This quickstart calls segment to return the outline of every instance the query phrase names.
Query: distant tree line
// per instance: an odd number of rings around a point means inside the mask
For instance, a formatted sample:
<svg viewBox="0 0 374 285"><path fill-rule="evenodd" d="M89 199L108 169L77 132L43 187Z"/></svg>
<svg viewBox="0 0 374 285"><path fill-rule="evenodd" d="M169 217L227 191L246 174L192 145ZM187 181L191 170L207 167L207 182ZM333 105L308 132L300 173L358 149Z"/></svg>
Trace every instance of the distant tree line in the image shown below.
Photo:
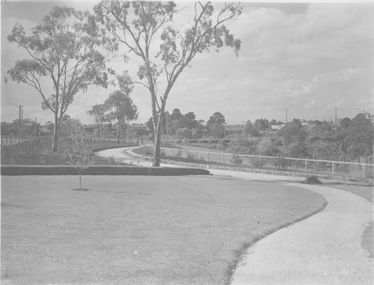
<svg viewBox="0 0 374 285"><path fill-rule="evenodd" d="M222 138L231 139L231 145L224 145L223 142L216 147L229 151L274 156L283 156L299 158L319 158L332 159L357 158L361 156L369 156L373 154L373 117L366 113L360 113L352 119L344 118L335 123L327 121L315 121L302 122L298 119L294 119L286 124L280 121L261 118L253 122L247 121L242 127L235 130L227 126L225 118L220 112L215 112L206 123L202 120L198 120L193 112L182 113L179 109L174 109L172 113L165 112L165 116L162 120L163 133L169 138L181 139ZM146 124L151 133L153 124L151 117ZM271 128L277 126L276 130Z"/></svg>

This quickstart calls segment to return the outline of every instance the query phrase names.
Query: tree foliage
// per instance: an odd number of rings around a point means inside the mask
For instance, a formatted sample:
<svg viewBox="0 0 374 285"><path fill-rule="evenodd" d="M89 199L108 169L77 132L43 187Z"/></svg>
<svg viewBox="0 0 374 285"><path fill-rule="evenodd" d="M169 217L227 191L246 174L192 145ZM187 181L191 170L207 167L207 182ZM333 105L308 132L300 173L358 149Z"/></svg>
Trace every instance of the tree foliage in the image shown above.
<svg viewBox="0 0 374 285"><path fill-rule="evenodd" d="M57 151L58 130L61 124L61 119L74 100L75 95L80 92L85 92L90 84L100 85L106 87L107 83L107 74L105 66L106 58L99 52L99 48L102 44L99 28L93 16L87 12L77 11L72 8L55 6L41 23L32 28L32 35L27 35L24 27L17 23L8 37L9 42L14 43L28 52L30 58L17 61L14 67L7 72L11 79L18 83L24 83L36 89L42 97L42 109L48 109L54 113L55 127L52 151ZM50 95L50 85L52 86L54 92ZM48 81L42 80L48 77Z"/></svg>
<svg viewBox="0 0 374 285"><path fill-rule="evenodd" d="M102 125L106 120L105 116L106 108L104 104L96 104L87 112L89 115L94 117L97 128L98 136L101 137L101 131Z"/></svg>
<svg viewBox="0 0 374 285"><path fill-rule="evenodd" d="M128 121L137 119L138 114L137 112L137 108L133 101L128 94L122 91L116 91L111 93L109 97L104 104L106 112L105 112L107 120L111 121L114 120L117 122L117 132L118 144L121 134L121 130L126 131Z"/></svg>
<svg viewBox="0 0 374 285"><path fill-rule="evenodd" d="M278 132L278 135L283 138L284 141L286 146L288 146L292 144L293 143L303 143L307 137L307 133L305 129L303 128L301 123L299 119L294 119L293 121L287 124Z"/></svg>
<svg viewBox="0 0 374 285"><path fill-rule="evenodd" d="M347 135L345 138L345 145L346 143L348 153L353 157L361 155L370 155L373 153L374 135L374 127L371 114L361 113L353 118L349 126L347 131Z"/></svg>
<svg viewBox="0 0 374 285"><path fill-rule="evenodd" d="M107 34L111 35L114 42L114 48L118 48L121 43L126 59L130 53L136 56L143 62L139 67L137 75L139 79L137 83L141 84L148 89L151 98L152 114L155 133L154 166L159 166L160 162L161 121L166 107L167 100L175 83L179 76L195 57L199 53L208 52L212 47L219 49L225 45L234 48L236 54L240 48L240 40L236 40L224 24L242 12L239 4L232 3L223 4L219 10L215 11L214 6L209 2L204 4L200 2L194 3L192 23L184 26L184 28L178 28L171 22L178 11L174 2L149 2L143 1L129 2L104 0L94 7L97 19L105 28ZM154 43L156 38L162 41L157 49Z"/></svg>
<svg viewBox="0 0 374 285"><path fill-rule="evenodd" d="M259 132L262 133L269 129L270 125L269 121L266 119L260 118L262 119L257 119L254 124L254 129Z"/></svg>
<svg viewBox="0 0 374 285"><path fill-rule="evenodd" d="M77 118L72 118L69 116L67 116L66 119L62 120L61 126L60 129L60 136L74 138L76 138L82 135L83 129L83 127L79 119Z"/></svg>
<svg viewBox="0 0 374 285"><path fill-rule="evenodd" d="M41 128L41 125L34 120L32 120L28 118L24 118L22 121L21 130L22 128L22 135L25 136L37 136L40 128ZM12 136L18 135L19 128L20 124L19 123L19 119L14 119L11 123L5 122L1 122L1 135L7 136L10 135L14 135Z"/></svg>
<svg viewBox="0 0 374 285"><path fill-rule="evenodd" d="M211 136L216 137L224 137L224 131L225 117L219 112L215 112L209 119L207 122L206 126L208 131Z"/></svg>

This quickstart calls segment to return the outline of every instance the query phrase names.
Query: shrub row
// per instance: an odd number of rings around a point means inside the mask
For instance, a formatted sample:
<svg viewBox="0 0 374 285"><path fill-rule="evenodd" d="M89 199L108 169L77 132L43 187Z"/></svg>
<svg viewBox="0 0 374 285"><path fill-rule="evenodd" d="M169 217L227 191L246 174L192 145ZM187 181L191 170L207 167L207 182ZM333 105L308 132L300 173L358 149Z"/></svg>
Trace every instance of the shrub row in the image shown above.
<svg viewBox="0 0 374 285"><path fill-rule="evenodd" d="M145 175L168 176L195 175L210 175L209 171L204 169L190 168L181 168L159 167L160 168L133 166L106 166L92 165L83 171L83 175ZM62 165L56 166L32 166L30 165L26 166L22 165L16 166L7 166L1 165L1 175L9 176L24 175L78 175L77 167L71 166Z"/></svg>
<svg viewBox="0 0 374 285"><path fill-rule="evenodd" d="M76 141L60 140L57 153L50 151L51 144L47 141L37 141L33 140L31 141L26 141L12 145L4 145L1 149L1 164L4 165L67 165L72 164L66 155L65 155L67 151L72 151L76 145ZM119 145L115 143L108 143L84 142L84 146L95 152L106 149L113 148L136 146L137 145L130 142L125 144ZM96 165L118 164L114 161L110 161L109 159L97 157L94 163Z"/></svg>

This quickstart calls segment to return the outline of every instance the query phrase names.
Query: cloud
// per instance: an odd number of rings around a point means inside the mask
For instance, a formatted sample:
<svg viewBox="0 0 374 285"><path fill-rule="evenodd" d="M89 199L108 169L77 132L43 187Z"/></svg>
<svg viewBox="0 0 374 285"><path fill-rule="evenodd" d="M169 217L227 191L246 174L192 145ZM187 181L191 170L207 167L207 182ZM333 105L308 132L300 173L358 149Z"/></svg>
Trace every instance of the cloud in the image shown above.
<svg viewBox="0 0 374 285"><path fill-rule="evenodd" d="M325 84L333 82L338 82L354 80L372 80L374 73L374 72L373 68L363 68L359 67L361 68L352 68L342 69L338 71L320 74L317 75L313 77L312 83L317 85L320 84Z"/></svg>
<svg viewBox="0 0 374 285"><path fill-rule="evenodd" d="M228 121L242 121L244 112L254 115L253 119L261 117L284 119L285 110L288 109L289 117L295 116L300 118L330 116L335 106L350 115L351 106L372 107L374 103L370 98L374 95L372 79L374 74L373 67L374 26L373 5L369 4L306 4L300 9L288 3L278 4L244 3L244 13L236 20L227 23L228 28L242 41L242 47L237 58L231 48L224 48L218 53L214 52L199 54L187 69L181 74L171 92L167 106L168 111L178 108L183 112L195 111L196 117L207 120L215 111L221 111ZM40 112L49 118L52 113L40 111L41 97L28 86L9 82L6 88L2 88L2 108L9 118L17 117L16 105L20 104L24 105L39 118ZM85 112L96 103L102 103L115 88L90 87L86 94L79 94L67 113L73 116L78 115L83 122L92 121ZM131 95L139 111L139 121L144 123L150 116L150 97L148 92L143 86L137 85ZM26 57L24 51L3 42L2 57L2 71L13 66L16 59ZM120 73L124 70L129 70L132 75L136 75L139 62L133 56L127 64L120 58L109 63ZM8 33L14 23L21 21L28 26L33 25L19 18L8 19L2 36ZM185 4L184 16L174 19L180 27L183 21L190 18L191 4Z"/></svg>
<svg viewBox="0 0 374 285"><path fill-rule="evenodd" d="M238 21L232 25L232 31L242 39L243 48L250 50L249 55L259 61L267 63L276 61L280 63L295 65L310 63L316 60L321 60L326 57L337 57L342 58L352 56L352 48L357 49L369 38L373 39L372 35L374 23L372 15L373 4L333 4L321 3L309 5L305 13L288 14L278 8L262 7L255 9L251 9L251 4L246 5L246 12L241 15Z"/></svg>
<svg viewBox="0 0 374 285"><path fill-rule="evenodd" d="M316 101L314 100L310 100L312 101L307 102L304 107L306 110L310 110L311 109L316 105Z"/></svg>

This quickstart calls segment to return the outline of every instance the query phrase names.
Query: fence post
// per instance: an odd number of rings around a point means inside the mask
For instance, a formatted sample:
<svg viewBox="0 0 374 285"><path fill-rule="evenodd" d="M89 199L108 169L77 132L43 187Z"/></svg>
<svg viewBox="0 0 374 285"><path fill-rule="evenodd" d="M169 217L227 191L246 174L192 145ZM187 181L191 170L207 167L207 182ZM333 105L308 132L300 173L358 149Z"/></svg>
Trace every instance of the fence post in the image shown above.
<svg viewBox="0 0 374 285"><path fill-rule="evenodd" d="M365 164L363 164L363 178L366 178L366 171Z"/></svg>
<svg viewBox="0 0 374 285"><path fill-rule="evenodd" d="M335 165L333 161L332 164L332 174L335 175Z"/></svg>
<svg viewBox="0 0 374 285"><path fill-rule="evenodd" d="M222 161L224 165L224 152L222 155Z"/></svg>
<svg viewBox="0 0 374 285"><path fill-rule="evenodd" d="M210 152L207 152L207 161L210 162Z"/></svg>
<svg viewBox="0 0 374 285"><path fill-rule="evenodd" d="M307 160L305 160L305 172L307 172Z"/></svg>

